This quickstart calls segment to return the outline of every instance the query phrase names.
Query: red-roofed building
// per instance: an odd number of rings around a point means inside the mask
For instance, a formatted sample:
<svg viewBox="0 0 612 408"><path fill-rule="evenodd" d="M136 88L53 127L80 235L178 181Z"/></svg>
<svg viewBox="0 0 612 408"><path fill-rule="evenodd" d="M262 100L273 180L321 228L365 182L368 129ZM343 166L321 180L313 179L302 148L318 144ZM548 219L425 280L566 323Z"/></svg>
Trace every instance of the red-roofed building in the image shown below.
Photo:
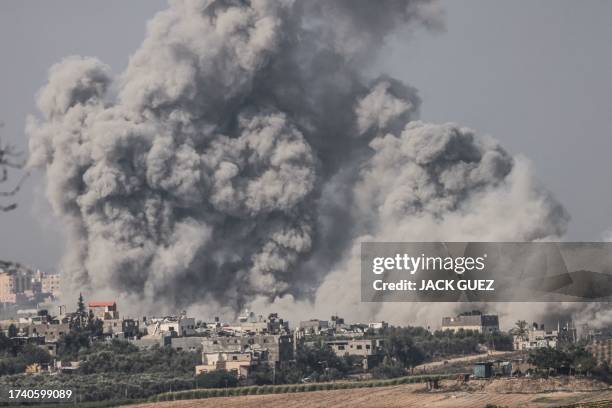
<svg viewBox="0 0 612 408"><path fill-rule="evenodd" d="M100 302L89 302L89 308L93 313L95 317L104 320L108 320L119 319L119 314L117 308L116 302L109 301L109 302L102 301Z"/></svg>

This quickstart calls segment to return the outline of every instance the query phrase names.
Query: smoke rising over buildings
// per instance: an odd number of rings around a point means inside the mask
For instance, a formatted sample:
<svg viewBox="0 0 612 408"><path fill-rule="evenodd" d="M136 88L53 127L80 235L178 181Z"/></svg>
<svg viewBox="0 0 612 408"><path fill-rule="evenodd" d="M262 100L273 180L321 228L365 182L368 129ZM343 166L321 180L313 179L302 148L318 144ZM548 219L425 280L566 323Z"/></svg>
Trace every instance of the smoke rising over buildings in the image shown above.
<svg viewBox="0 0 612 408"><path fill-rule="evenodd" d="M398 305L359 305L359 243L365 239L392 241L548 240L563 235L568 217L562 206L536 181L525 158L511 156L497 142L456 124L430 124L417 121L421 101L415 88L387 76L371 78L365 73L388 35L407 27L441 28L441 15L429 1L225 1L173 1L149 22L145 40L132 56L126 71L114 79L107 65L93 57L68 57L53 67L36 101L43 117L29 119L30 165L46 171L48 199L66 227L68 242L62 265L72 288L112 292L147 306L181 307L206 304L235 310L251 302L327 312L343 310L370 315L397 312ZM433 313L416 305L402 306L401 314Z"/></svg>

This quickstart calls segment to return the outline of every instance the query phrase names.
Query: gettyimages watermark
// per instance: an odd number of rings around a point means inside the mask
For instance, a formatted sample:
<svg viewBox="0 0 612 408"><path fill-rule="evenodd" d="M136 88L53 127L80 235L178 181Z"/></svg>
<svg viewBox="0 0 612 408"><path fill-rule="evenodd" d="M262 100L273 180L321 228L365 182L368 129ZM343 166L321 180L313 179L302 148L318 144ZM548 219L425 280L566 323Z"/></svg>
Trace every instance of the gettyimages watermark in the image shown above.
<svg viewBox="0 0 612 408"><path fill-rule="evenodd" d="M612 300L612 243L592 242L539 242L517 243L482 242L422 242L418 243L378 242L364 242L361 246L361 297L363 302L485 302L607 302Z"/></svg>

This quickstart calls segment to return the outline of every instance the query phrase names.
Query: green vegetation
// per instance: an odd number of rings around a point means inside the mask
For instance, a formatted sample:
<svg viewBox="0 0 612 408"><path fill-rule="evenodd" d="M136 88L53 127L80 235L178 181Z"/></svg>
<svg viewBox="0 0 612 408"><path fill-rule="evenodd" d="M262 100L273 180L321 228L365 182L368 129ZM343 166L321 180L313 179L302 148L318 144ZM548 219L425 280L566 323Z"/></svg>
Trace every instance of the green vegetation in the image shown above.
<svg viewBox="0 0 612 408"><path fill-rule="evenodd" d="M409 376L387 380L354 381L352 382L332 382L322 383L300 384L289 386L284 385L268 386L259 386L241 387L222 389L201 389L163 393L149 399L155 402L188 399L199 399L223 396L257 395L290 392L306 392L330 390L363 388L370 387L380 387L404 384L429 382L427 381L455 378L455 375L426 375L422 376Z"/></svg>
<svg viewBox="0 0 612 408"><path fill-rule="evenodd" d="M195 370L195 365L200 364L201 358L199 353L192 352L178 351L169 347L162 347L156 346L150 349L142 350L125 341L114 340L108 343L95 343L88 348L80 350L76 358L82 362L78 372L84 374L119 373L131 374L144 373L167 373L178 376L188 375L192 377Z"/></svg>
<svg viewBox="0 0 612 408"><path fill-rule="evenodd" d="M596 361L592 354L582 346L571 346L564 349L542 348L531 351L529 355L529 363L534 365L539 372L544 374L557 373L590 375L596 367Z"/></svg>
<svg viewBox="0 0 612 408"><path fill-rule="evenodd" d="M238 384L238 380L236 376L224 370L219 370L208 373L201 374L196 377L196 384L198 388L221 388L236 387Z"/></svg>
<svg viewBox="0 0 612 408"><path fill-rule="evenodd" d="M0 332L0 376L15 374L24 372L27 366L37 363L42 364L48 363L52 360L48 352L32 344L18 344L9 340L4 334Z"/></svg>
<svg viewBox="0 0 612 408"><path fill-rule="evenodd" d="M391 338L396 337L404 338L408 337L412 339L414 346L418 348L423 355L424 361L438 358L476 353L480 345L484 345L493 350L508 351L512 351L513 341L512 336L503 332L489 333L484 334L476 331L466 330L460 330L455 333L450 330L431 332L421 327L402 327L398 328L392 327L385 330L384 335Z"/></svg>
<svg viewBox="0 0 612 408"><path fill-rule="evenodd" d="M146 398L159 393L181 390L193 389L195 385L193 376L178 376L164 372L158 373L127 374L121 373L85 374L29 375L13 375L0 377L0 389L14 388L29 389L72 389L78 402L93 401L111 401Z"/></svg>

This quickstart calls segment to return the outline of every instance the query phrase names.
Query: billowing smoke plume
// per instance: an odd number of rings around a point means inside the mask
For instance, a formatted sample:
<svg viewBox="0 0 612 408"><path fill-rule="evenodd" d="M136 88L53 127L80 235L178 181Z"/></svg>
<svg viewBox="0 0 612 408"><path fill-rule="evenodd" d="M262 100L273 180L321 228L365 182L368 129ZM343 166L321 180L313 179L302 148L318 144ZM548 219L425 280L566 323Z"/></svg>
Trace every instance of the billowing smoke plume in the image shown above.
<svg viewBox="0 0 612 408"><path fill-rule="evenodd" d="M29 121L31 165L46 168L48 196L56 213L64 219L69 242L62 267L74 286L100 293L109 289L147 307L168 305L173 308L204 304L236 309L250 302L308 308L313 298L316 311L362 312L374 317L381 309L359 304L358 244L362 239L393 240L535 240L561 236L568 218L561 206L535 181L525 159L512 157L494 141L477 136L470 130L452 124L436 125L416 121L421 100L414 89L390 77L369 78L363 73L388 35L401 27L437 28L440 24L436 8L426 1L387 0L283 1L262 0L208 1L175 1L149 23L146 38L119 79L111 78L109 67L94 58L70 57L51 68L48 82L37 98L43 119Z"/></svg>

